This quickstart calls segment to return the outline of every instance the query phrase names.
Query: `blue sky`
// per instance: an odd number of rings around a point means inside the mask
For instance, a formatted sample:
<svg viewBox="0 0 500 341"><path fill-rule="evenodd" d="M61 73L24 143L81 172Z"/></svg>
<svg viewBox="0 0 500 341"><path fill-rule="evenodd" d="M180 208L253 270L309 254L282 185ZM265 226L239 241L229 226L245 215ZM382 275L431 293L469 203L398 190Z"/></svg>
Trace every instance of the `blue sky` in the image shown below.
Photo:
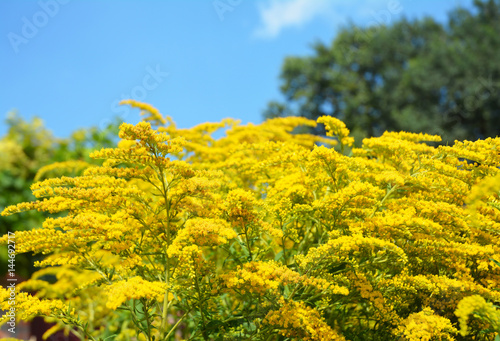
<svg viewBox="0 0 500 341"><path fill-rule="evenodd" d="M458 5L471 8L472 0L269 0L130 1L64 0L0 0L0 90L1 136L6 132L5 117L9 111L16 110L26 119L38 115L57 137L66 137L77 128L104 125L116 116L135 124L139 119L138 111L116 105L121 99L132 98L149 103L158 108L162 114L171 116L179 127L188 127L207 121L218 121L226 117L238 118L244 122L261 123L261 114L270 100L281 100L279 74L284 58L291 55L305 56L311 53L311 44L318 40L329 45L341 26L350 21L363 26L390 23L404 15L408 18L431 16L444 23L449 11Z"/></svg>

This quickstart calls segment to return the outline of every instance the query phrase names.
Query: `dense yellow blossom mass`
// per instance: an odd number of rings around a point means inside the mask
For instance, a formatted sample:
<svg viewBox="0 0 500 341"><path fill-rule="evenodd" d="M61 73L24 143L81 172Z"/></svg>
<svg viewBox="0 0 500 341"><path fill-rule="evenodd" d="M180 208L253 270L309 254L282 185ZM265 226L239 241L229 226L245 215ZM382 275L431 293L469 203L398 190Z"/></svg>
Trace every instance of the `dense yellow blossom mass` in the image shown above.
<svg viewBox="0 0 500 341"><path fill-rule="evenodd" d="M92 158L104 160L100 166L74 162L56 164L40 170L41 181L31 187L37 201L9 206L2 212L4 216L31 209L53 214L40 226L16 234L16 251L40 254L40 271L16 290L18 317L26 320L40 315L58 323L55 328L72 328L81 339L158 340L493 340L500 331L500 314L495 305L500 303L500 138L457 142L452 146L435 146L441 137L425 134L385 132L381 137L363 139L361 147L354 147L354 141L344 123L333 117L320 117L317 122L299 117L276 118L257 125L243 125L229 118L219 123L204 123L190 129L181 129L148 104L127 100L122 103L141 109L145 120L135 125L121 124L118 147L93 151ZM298 126L313 126L324 123L328 137L293 133ZM74 168L85 169L81 176L50 177ZM0 290L1 308L8 309L10 291ZM220 129L226 134L219 138L212 137ZM8 236L3 236L0 241L7 245Z"/></svg>

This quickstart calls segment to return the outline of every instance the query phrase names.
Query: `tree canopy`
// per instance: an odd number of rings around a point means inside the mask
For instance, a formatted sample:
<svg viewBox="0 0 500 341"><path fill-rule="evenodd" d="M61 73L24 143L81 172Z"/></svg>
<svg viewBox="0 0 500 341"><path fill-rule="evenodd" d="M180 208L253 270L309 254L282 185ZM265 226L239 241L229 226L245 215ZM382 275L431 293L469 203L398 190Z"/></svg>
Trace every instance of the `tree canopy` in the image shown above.
<svg viewBox="0 0 500 341"><path fill-rule="evenodd" d="M416 20L401 19L391 24L363 28L352 25L342 28L329 47L320 42L313 45L314 55L304 57L289 57L285 59L280 77L282 81L281 90L286 99L284 103L270 102L264 113L265 118L295 115L315 119L323 115L331 115L343 120L356 137L379 136L384 130L395 131L424 132L442 135L444 143L460 139L473 139L498 136L500 129L500 57L500 0L475 0L473 10L458 8L451 12L446 23L442 24L429 17Z"/></svg>

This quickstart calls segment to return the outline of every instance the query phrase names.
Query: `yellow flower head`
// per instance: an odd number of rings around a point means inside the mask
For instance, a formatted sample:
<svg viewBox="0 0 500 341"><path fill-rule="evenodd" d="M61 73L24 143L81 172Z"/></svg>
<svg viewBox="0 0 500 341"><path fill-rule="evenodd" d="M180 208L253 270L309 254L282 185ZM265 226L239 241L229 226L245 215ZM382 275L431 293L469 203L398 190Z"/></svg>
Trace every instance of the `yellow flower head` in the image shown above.
<svg viewBox="0 0 500 341"><path fill-rule="evenodd" d="M158 125L161 124L166 124L167 121L165 119L156 108L149 104L137 101L130 99L126 100L122 100L119 104L122 105L127 104L134 108L138 108L141 109L141 115L144 116L144 120L149 121Z"/></svg>
<svg viewBox="0 0 500 341"><path fill-rule="evenodd" d="M350 131L343 122L336 118L331 116L322 116L317 119L317 123L324 123L327 131L327 136L336 137L338 138L342 145L351 146L354 142L354 138L349 137Z"/></svg>

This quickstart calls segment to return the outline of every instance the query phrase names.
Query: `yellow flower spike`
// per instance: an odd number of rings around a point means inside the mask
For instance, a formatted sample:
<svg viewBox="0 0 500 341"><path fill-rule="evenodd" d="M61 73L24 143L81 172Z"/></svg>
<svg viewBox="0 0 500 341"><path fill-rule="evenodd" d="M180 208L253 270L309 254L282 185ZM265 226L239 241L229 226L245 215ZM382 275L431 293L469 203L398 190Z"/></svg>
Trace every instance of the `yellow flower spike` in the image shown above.
<svg viewBox="0 0 500 341"><path fill-rule="evenodd" d="M119 101L119 105L123 105L127 104L134 108L138 108L141 109L141 116L145 116L144 120L153 122L158 125L161 124L166 124L167 120L162 116L158 110L149 104L137 101L130 99L126 100Z"/></svg>
<svg viewBox="0 0 500 341"><path fill-rule="evenodd" d="M58 174L58 175L70 173L74 173L78 174L87 168L91 166L90 164L84 161L78 160L70 160L72 161L57 162L43 167L38 170L34 178L34 181L38 181L43 178L52 173Z"/></svg>
<svg viewBox="0 0 500 341"><path fill-rule="evenodd" d="M477 318L485 322L495 329L496 332L500 332L500 311L494 307L493 303L488 303L484 298L478 295L473 295L464 298L460 301L454 314L459 318L460 328L460 334L465 337L468 333L467 324L470 316L472 315Z"/></svg>
<svg viewBox="0 0 500 341"><path fill-rule="evenodd" d="M225 281L227 288L234 290L251 290L249 291L263 296L267 291L276 292L281 285L297 284L301 284L313 287L319 290L327 290L334 294L347 295L349 292L347 288L338 286L323 279L302 275L275 262L272 261L268 262L251 262L246 264L235 271L220 277Z"/></svg>
<svg viewBox="0 0 500 341"><path fill-rule="evenodd" d="M436 315L432 309L426 307L420 312L411 314L398 329L399 333L403 336L405 340L413 341L428 340L447 340L451 341L456 339L452 336L457 333L457 329L453 327L451 321L446 318Z"/></svg>
<svg viewBox="0 0 500 341"><path fill-rule="evenodd" d="M297 338L308 341L339 340L346 340L331 328L322 318L318 311L305 305L303 302L287 301L282 298L278 301L281 306L279 310L270 311L264 318L263 323L272 326L278 330L279 334L286 337Z"/></svg>
<svg viewBox="0 0 500 341"><path fill-rule="evenodd" d="M488 198L489 196L494 195L498 196L500 189L500 173L496 174L498 175L488 177L483 179L478 183L472 187L467 197L467 205L477 206L478 202L482 199Z"/></svg>
<svg viewBox="0 0 500 341"><path fill-rule="evenodd" d="M132 140L123 139L118 142L118 148L125 149L130 149L131 147L136 145L136 142Z"/></svg>
<svg viewBox="0 0 500 341"><path fill-rule="evenodd" d="M158 281L152 282L147 281L139 277L134 277L129 279L116 282L106 288L109 294L109 298L106 304L107 307L114 310L121 306L124 302L130 299L137 299L144 298L150 300L154 300L162 302L163 300L166 288L166 284Z"/></svg>
<svg viewBox="0 0 500 341"><path fill-rule="evenodd" d="M168 249L168 256L173 257L180 255L185 247L194 244L198 246L215 246L227 243L231 239L236 238L237 234L229 225L226 221L219 219L207 219L195 218L187 222L185 227L181 230L179 232L173 242Z"/></svg>
<svg viewBox="0 0 500 341"><path fill-rule="evenodd" d="M354 138L349 137L350 132L347 128L343 122L336 118L331 116L322 116L317 119L317 123L324 123L327 131L327 136L333 137L337 137L340 143L344 146L352 146L354 142Z"/></svg>
<svg viewBox="0 0 500 341"><path fill-rule="evenodd" d="M232 190L228 195L224 206L230 220L234 222L234 224L238 224L243 221L243 222L250 223L257 222L259 215L256 210L256 206L258 205L257 201L254 196L251 192L240 189Z"/></svg>

